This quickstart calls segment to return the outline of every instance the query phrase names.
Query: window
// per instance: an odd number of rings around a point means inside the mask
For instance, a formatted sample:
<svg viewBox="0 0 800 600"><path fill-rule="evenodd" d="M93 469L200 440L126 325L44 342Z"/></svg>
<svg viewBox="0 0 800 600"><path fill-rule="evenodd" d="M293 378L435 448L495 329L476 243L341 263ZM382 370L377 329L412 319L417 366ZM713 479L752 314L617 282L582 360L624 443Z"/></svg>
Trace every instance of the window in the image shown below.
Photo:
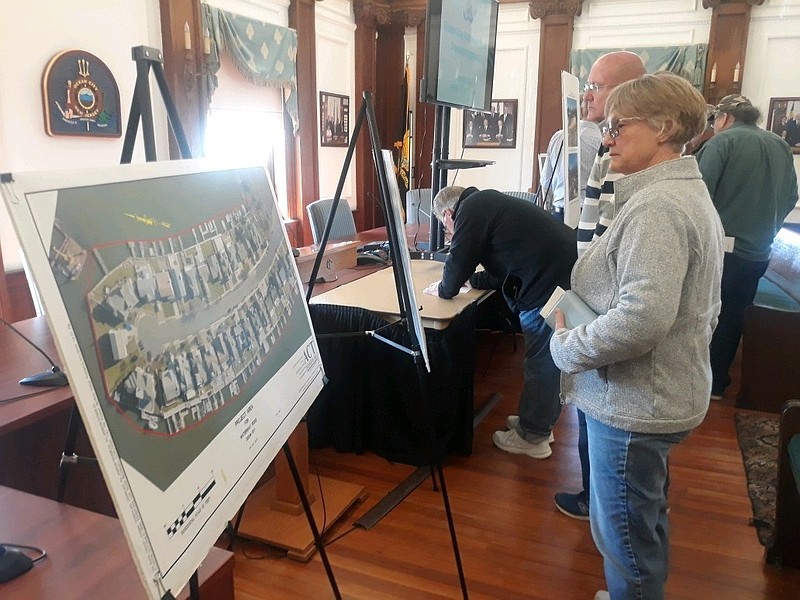
<svg viewBox="0 0 800 600"><path fill-rule="evenodd" d="M282 215L286 218L288 214L286 180L286 170L283 119L283 115L269 112L241 109L216 109L212 108L208 116L205 141L205 153L206 157L246 162L258 162L265 165L271 177Z"/></svg>
<svg viewBox="0 0 800 600"><path fill-rule="evenodd" d="M277 88L258 86L249 82L240 74L229 55L224 52L220 58L220 68L217 74L219 85L212 97L207 123L204 145L205 156L212 158L238 159L245 163L258 162L266 166L272 180L282 215L288 218L287 179L284 121L281 91Z"/></svg>

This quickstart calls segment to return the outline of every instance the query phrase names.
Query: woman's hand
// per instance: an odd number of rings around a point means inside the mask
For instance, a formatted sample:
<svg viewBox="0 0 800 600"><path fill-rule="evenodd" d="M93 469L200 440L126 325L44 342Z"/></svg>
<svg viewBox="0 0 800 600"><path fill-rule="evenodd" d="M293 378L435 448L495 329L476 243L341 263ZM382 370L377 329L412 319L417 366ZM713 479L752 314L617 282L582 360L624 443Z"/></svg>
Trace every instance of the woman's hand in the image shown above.
<svg viewBox="0 0 800 600"><path fill-rule="evenodd" d="M555 329L558 330L566 327L565 315L561 309L555 308L555 325L556 325Z"/></svg>

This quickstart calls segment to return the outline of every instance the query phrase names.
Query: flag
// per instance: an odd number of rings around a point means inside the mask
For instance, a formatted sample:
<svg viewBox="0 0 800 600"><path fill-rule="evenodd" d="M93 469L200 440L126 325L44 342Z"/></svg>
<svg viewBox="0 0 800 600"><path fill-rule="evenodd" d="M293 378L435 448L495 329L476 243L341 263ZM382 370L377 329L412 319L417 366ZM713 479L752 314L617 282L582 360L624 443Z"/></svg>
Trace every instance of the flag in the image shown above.
<svg viewBox="0 0 800 600"><path fill-rule="evenodd" d="M395 151L395 171L402 196L405 197L405 193L410 187L410 143L411 141L409 91L410 71L407 56L404 68L403 80L401 84L400 97L400 105L402 112L399 120L397 140L393 144Z"/></svg>

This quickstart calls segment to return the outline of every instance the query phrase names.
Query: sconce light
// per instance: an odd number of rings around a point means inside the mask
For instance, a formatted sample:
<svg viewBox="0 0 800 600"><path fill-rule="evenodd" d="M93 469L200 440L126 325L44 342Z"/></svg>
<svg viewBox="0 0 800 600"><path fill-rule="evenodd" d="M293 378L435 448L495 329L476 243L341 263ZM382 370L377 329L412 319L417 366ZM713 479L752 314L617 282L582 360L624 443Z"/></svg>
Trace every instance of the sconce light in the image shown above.
<svg viewBox="0 0 800 600"><path fill-rule="evenodd" d="M192 51L192 42L191 31L188 22L184 23L184 82L186 90L189 91L193 89L195 84L196 79L205 77L208 71L206 61L211 52L211 39L208 29L205 29L203 39L203 52L200 64L196 66L195 55Z"/></svg>

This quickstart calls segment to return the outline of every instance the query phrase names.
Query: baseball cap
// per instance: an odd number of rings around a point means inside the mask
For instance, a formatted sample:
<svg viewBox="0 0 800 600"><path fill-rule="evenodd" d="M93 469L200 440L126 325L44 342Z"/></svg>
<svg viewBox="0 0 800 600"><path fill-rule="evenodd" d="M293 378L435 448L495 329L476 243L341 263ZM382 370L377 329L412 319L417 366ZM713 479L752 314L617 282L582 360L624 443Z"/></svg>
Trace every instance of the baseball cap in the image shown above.
<svg viewBox="0 0 800 600"><path fill-rule="evenodd" d="M750 100L744 96L739 94L730 94L722 98L715 108L715 114L726 112L728 112L733 109L744 104L751 105Z"/></svg>

